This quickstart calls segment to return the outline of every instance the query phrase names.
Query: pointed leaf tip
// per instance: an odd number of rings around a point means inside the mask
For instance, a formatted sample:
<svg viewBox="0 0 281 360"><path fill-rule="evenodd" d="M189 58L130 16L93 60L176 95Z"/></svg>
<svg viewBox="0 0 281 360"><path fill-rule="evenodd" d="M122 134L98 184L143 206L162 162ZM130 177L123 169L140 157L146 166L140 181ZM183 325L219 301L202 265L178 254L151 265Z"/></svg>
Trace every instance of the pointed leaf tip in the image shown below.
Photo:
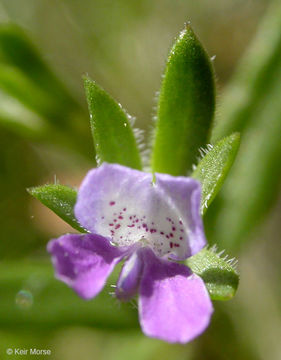
<svg viewBox="0 0 281 360"><path fill-rule="evenodd" d="M208 141L214 113L215 103L215 90L213 70L211 62L203 47L191 28L190 24L186 24L172 48L169 55L160 91L157 114L157 119L155 133L155 139L152 156L152 167L154 171L176 175L185 175L190 171L198 156L199 148L205 146Z"/></svg>
<svg viewBox="0 0 281 360"><path fill-rule="evenodd" d="M28 188L27 190L30 194L55 213L61 218L75 229L81 232L87 232L80 225L76 219L74 213L74 206L76 202L77 196L77 192L70 187L62 185L51 185L37 186L39 187Z"/></svg>
<svg viewBox="0 0 281 360"><path fill-rule="evenodd" d="M199 163L191 176L195 178L201 182L202 189L201 208L201 213L204 214L222 186L229 172L236 157L240 143L240 133L234 133L231 135L223 139L216 144L206 154Z"/></svg>
<svg viewBox="0 0 281 360"><path fill-rule="evenodd" d="M86 75L84 78L84 83L89 110L91 127L94 143L99 164L105 161L111 163L116 163L133 168L141 170L142 169L141 160L135 137L130 123L128 114L125 111L110 95Z"/></svg>
<svg viewBox="0 0 281 360"><path fill-rule="evenodd" d="M202 278L209 292L210 296L212 300L230 300L235 294L238 287L239 281L239 276L236 270L231 261L221 258L214 250L205 248L198 253L187 260L187 264L191 269L191 270Z"/></svg>

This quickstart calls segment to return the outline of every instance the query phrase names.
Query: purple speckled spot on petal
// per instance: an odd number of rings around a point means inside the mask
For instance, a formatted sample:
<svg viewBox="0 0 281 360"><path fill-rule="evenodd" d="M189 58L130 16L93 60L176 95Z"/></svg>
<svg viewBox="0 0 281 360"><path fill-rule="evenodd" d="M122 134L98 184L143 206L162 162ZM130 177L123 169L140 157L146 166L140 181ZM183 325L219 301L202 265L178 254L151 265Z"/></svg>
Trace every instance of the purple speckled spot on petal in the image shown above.
<svg viewBox="0 0 281 360"><path fill-rule="evenodd" d="M75 214L79 222L90 231L112 239L110 240L118 246L128 246L140 241L147 242L158 256L169 254L175 259L182 260L200 250L205 243L205 239L199 212L200 200L200 185L196 180L182 177L176 177L160 174L156 174L156 184L152 184L152 175L118 165L103 163L100 167L89 172L82 184L78 194L78 198L75 208ZM117 218L119 223L114 225ZM183 236L186 241L181 241ZM137 226L139 222L143 226ZM170 241L172 237L172 246Z"/></svg>
<svg viewBox="0 0 281 360"><path fill-rule="evenodd" d="M179 232L185 233L184 228L188 228L188 235L184 234L190 248L191 255L195 254L203 248L207 244L203 227L203 223L200 211L201 191L201 187L200 183L192 178L184 177L176 177L165 174L156 174L157 183L172 200L181 215L181 219L172 223L172 230L175 228L178 232L178 223L180 226Z"/></svg>

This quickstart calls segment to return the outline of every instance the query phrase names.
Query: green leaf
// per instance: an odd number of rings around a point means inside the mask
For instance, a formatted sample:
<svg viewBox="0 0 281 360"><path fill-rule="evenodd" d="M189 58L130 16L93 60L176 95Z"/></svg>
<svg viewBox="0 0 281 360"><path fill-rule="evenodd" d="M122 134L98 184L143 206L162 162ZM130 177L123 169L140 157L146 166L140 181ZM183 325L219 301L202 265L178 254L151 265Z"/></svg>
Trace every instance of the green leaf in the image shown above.
<svg viewBox="0 0 281 360"><path fill-rule="evenodd" d="M211 300L230 300L234 296L238 286L239 281L239 277L237 272L232 265L232 261L223 259L217 254L214 250L205 248L195 255L189 258L186 262L193 272L198 275L202 278L210 294Z"/></svg>
<svg viewBox="0 0 281 360"><path fill-rule="evenodd" d="M131 129L129 118L127 114L117 102L108 95L105 91L89 78L85 76L84 82L90 115L90 121L98 162L101 163L105 161L111 163L116 163L137 169L142 169L140 156L132 128Z"/></svg>
<svg viewBox="0 0 281 360"><path fill-rule="evenodd" d="M194 171L192 176L201 182L202 188L201 213L204 214L211 203L214 199L223 184L226 177L236 157L239 148L240 140L240 135L237 133L235 133L230 136L223 139L216 144L202 159Z"/></svg>
<svg viewBox="0 0 281 360"><path fill-rule="evenodd" d="M214 76L210 59L189 25L187 25L178 38L173 46L169 56L161 87L158 106L156 127L155 132L155 141L152 156L152 167L153 171L172 174L173 175L184 175L191 170L193 164L195 164L199 154L199 148L204 147L208 142L212 123L215 105L215 95Z"/></svg>
<svg viewBox="0 0 281 360"><path fill-rule="evenodd" d="M27 189L29 193L54 212L66 222L70 225L77 230L81 232L85 232L85 229L82 228L76 219L74 215L74 206L76 202L77 192L73 189L67 186L61 185L45 185Z"/></svg>

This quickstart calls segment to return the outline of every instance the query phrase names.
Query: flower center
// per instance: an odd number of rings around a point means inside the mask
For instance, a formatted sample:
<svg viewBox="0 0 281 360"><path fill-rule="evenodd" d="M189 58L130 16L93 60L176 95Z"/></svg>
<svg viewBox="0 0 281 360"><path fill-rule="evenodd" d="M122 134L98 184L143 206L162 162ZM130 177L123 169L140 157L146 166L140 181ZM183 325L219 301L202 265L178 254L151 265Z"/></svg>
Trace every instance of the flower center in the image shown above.
<svg viewBox="0 0 281 360"><path fill-rule="evenodd" d="M159 204L152 204L146 213L139 214L134 211L134 204L124 205L115 199L108 201L106 209L106 216L101 215L98 222L99 226L99 233L111 238L111 241L118 246L128 246L140 241L146 246L150 246L158 256L163 256L170 253L175 253L181 257L186 248L186 241L187 233L182 219L178 216L176 211L171 207L166 207L159 212ZM153 209L153 206L157 207L158 209Z"/></svg>

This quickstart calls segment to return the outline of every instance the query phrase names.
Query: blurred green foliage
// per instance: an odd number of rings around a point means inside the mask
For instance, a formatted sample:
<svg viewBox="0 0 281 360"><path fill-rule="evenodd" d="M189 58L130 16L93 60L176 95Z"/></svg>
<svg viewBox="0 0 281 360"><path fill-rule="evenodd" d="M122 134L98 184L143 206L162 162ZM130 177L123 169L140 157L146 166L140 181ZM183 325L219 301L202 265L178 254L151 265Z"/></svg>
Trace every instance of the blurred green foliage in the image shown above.
<svg viewBox="0 0 281 360"><path fill-rule="evenodd" d="M211 229L210 239L228 249L236 250L244 244L250 237L251 233L264 218L275 202L280 188L281 180L281 169L280 165L281 151L281 104L280 100L281 88L281 6L280 2L275 2L264 20L254 41L247 51L225 92L221 100L221 109L217 127L215 128L213 141L234 131L241 131L241 148L233 168L231 177L227 179L226 184L218 199L213 203L211 224L206 226Z"/></svg>
<svg viewBox="0 0 281 360"><path fill-rule="evenodd" d="M1 20L19 24L4 26L0 35L0 180L1 190L0 221L1 229L0 256L2 261L0 274L0 358L6 359L5 349L11 346L52 348L52 359L131 359L132 353L136 359L158 359L225 360L233 359L262 360L266 358L277 360L280 355L280 308L277 300L280 295L277 284L280 268L277 239L280 239L280 217L272 212L280 187L280 135L281 131L280 86L280 17L280 2L263 0L227 0L189 2L177 0L149 1L120 1L28 0L23 5L17 0L0 0ZM51 226L48 233L40 229L40 216L25 189L48 181L63 168L70 183L77 173L95 164L81 75L88 72L131 112L137 115L137 126L147 129L151 117L152 99L159 86L168 46L186 20L192 20L192 24L210 55L216 54L215 66L219 88L229 79L236 61L245 49L245 54L231 80L220 92L216 123L213 134L213 142L236 131L241 132L241 146L238 157L220 194L211 205L205 220L209 240L228 252L239 253L241 277L241 287L234 301L220 305L215 303L216 309L211 326L203 336L186 346L170 345L143 337L138 328L135 309L130 305L118 309L106 292L96 300L84 303L67 288L53 278L50 265L45 263L45 243L50 235L55 236L61 234ZM268 11L255 38L255 30L267 6ZM272 215L265 231L261 226L270 210ZM11 261L15 257L32 259ZM19 298L25 289L27 298ZM247 48L252 37L253 43Z"/></svg>
<svg viewBox="0 0 281 360"><path fill-rule="evenodd" d="M120 329L137 328L138 324L136 312L133 306L129 304L118 305L109 294L112 290L109 284L114 284L117 280L119 274L116 270L109 280L107 285L101 294L97 297L96 301L85 301L77 296L73 291L54 278L52 266L44 261L38 262L31 262L17 261L19 262L1 263L1 276L0 281L1 289L6 289L5 293L1 295L0 322L0 327L12 328L15 326L27 326L34 329L34 331L44 323L44 329L52 329L69 325L77 326L79 325L94 326L99 328ZM118 311L113 310L118 307Z"/></svg>
<svg viewBox="0 0 281 360"><path fill-rule="evenodd" d="M29 209L29 197L26 191L22 191L32 182L42 181L44 174L46 174L46 170L41 162L41 160L33 150L31 145L20 137L10 133L1 128L0 145L1 143L0 162L0 178L1 194L0 211L1 215L0 219L1 233L0 249L1 259L5 258L20 257L27 255L34 248L42 245L42 239L43 233L33 226L31 216ZM36 167L39 170L35 171Z"/></svg>

